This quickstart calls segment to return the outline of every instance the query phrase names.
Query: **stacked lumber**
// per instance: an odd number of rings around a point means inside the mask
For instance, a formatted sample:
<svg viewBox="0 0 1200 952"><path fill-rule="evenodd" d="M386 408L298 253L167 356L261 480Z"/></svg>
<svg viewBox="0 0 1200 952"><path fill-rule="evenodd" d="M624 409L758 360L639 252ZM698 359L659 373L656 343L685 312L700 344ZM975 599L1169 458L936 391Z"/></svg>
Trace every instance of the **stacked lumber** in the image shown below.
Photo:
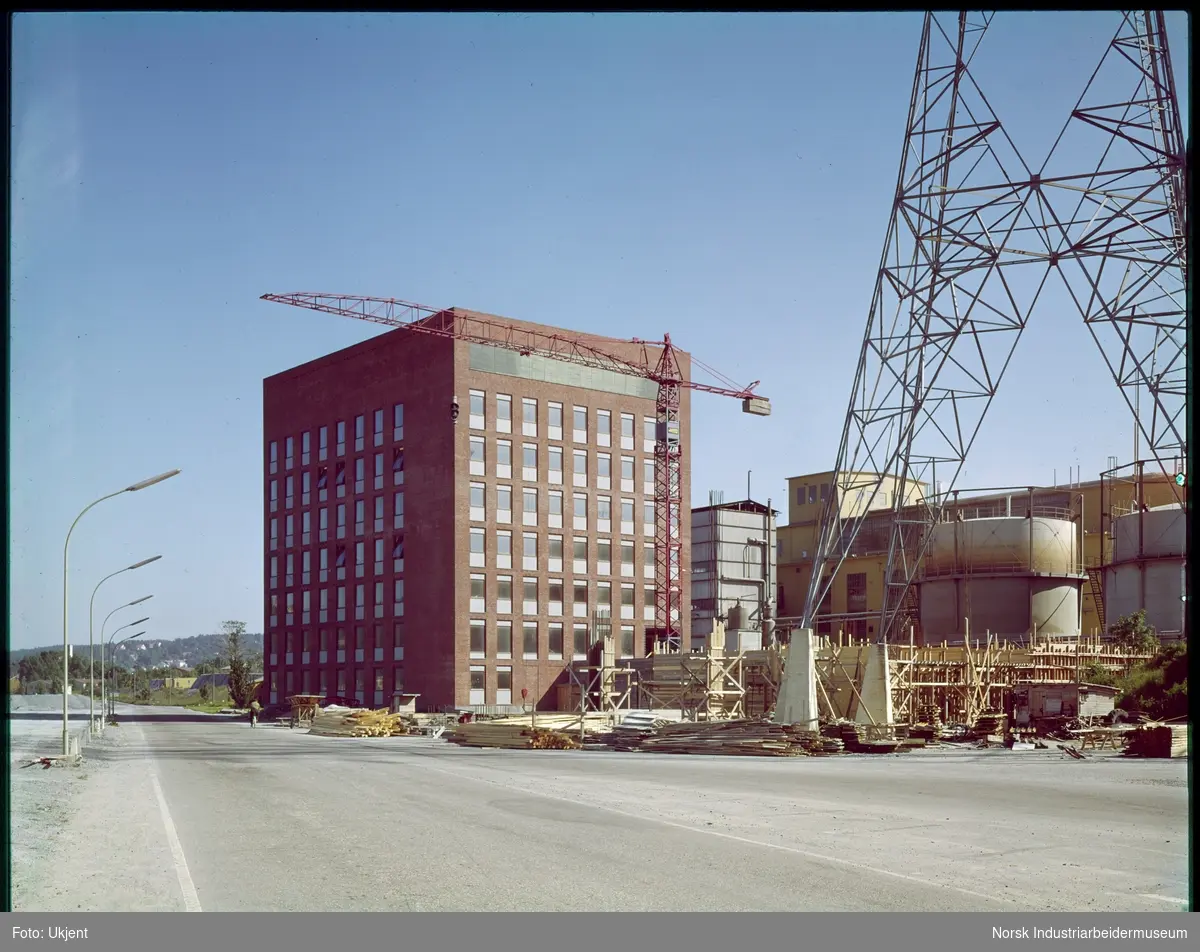
<svg viewBox="0 0 1200 952"><path fill-rule="evenodd" d="M402 736L410 733L409 719L403 714L393 714L386 710L358 710L332 708L314 713L309 733L320 736L345 737L385 737Z"/></svg>
<svg viewBox="0 0 1200 952"><path fill-rule="evenodd" d="M444 735L447 741L466 747L512 749L579 749L580 719L579 714L539 714L536 718L536 727L532 716L507 717L458 724ZM584 718L583 731L585 736L598 734L603 728L604 718L598 715L589 715Z"/></svg>
<svg viewBox="0 0 1200 952"><path fill-rule="evenodd" d="M1007 715L990 713L981 715L977 720L974 726L974 734L988 736L1002 735L1006 732L1008 725Z"/></svg>
<svg viewBox="0 0 1200 952"><path fill-rule="evenodd" d="M1188 725L1149 725L1132 732L1125 752L1127 756L1135 756L1153 758L1180 758L1188 756Z"/></svg>
<svg viewBox="0 0 1200 952"><path fill-rule="evenodd" d="M758 756L804 756L805 751L782 726L763 721L738 720L734 721L667 724L657 729L654 734L641 740L640 749L652 752L680 754L704 754Z"/></svg>
<svg viewBox="0 0 1200 952"><path fill-rule="evenodd" d="M830 736L824 731L814 731L802 730L797 728L785 727L784 729L788 734L794 744L803 749L805 753L815 756L823 756L843 752L846 748L840 737Z"/></svg>

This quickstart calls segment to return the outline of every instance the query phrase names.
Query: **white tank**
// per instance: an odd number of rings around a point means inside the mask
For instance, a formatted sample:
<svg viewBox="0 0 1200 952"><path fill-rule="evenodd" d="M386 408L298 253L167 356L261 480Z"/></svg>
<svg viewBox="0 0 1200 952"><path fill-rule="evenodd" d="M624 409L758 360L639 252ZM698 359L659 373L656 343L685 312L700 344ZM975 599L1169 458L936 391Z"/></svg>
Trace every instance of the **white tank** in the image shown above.
<svg viewBox="0 0 1200 952"><path fill-rule="evenodd" d="M1082 583L1076 524L1067 519L1036 515L1031 519L1021 516L994 517L942 523L933 529L923 568L924 574L920 587L921 625L926 642L960 641L969 623L972 640L991 634L1002 639L1023 641L1032 634L1077 635L1080 629L1080 592Z"/></svg>
<svg viewBox="0 0 1200 952"><path fill-rule="evenodd" d="M1105 622L1110 626L1120 618L1145 609L1147 621L1164 641L1182 637L1186 571L1187 529L1186 510L1177 503L1117 517L1112 523L1113 543L1112 563L1105 568Z"/></svg>

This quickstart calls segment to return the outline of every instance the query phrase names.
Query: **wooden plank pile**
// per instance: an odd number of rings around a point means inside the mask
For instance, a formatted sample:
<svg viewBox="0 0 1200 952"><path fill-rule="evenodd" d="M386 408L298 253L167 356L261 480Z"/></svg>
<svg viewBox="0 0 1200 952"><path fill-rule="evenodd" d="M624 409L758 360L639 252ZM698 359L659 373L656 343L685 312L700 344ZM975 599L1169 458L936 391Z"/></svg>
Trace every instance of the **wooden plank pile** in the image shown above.
<svg viewBox="0 0 1200 952"><path fill-rule="evenodd" d="M580 716L576 714L539 715L535 721L529 716L517 716L458 724L444 735L447 741L464 747L513 749L579 749ZM599 715L589 715L584 719L583 730L584 736L599 733L603 728L603 718Z"/></svg>
<svg viewBox="0 0 1200 952"><path fill-rule="evenodd" d="M1149 725L1132 732L1125 751L1126 755L1153 758L1180 758L1188 756L1188 725L1172 724L1170 725Z"/></svg>
<svg viewBox="0 0 1200 952"><path fill-rule="evenodd" d="M651 752L682 754L703 754L757 756L806 756L805 748L784 727L764 721L735 720L722 722L676 723L661 726L651 735L642 739L639 749Z"/></svg>
<svg viewBox="0 0 1200 952"><path fill-rule="evenodd" d="M981 715L977 720L974 726L974 734L978 736L1002 736L1008 729L1008 720L1007 715L991 713Z"/></svg>
<svg viewBox="0 0 1200 952"><path fill-rule="evenodd" d="M413 725L408 717L402 714L393 714L386 710L328 709L314 713L309 733L320 736L341 737L384 737L403 736L412 732Z"/></svg>

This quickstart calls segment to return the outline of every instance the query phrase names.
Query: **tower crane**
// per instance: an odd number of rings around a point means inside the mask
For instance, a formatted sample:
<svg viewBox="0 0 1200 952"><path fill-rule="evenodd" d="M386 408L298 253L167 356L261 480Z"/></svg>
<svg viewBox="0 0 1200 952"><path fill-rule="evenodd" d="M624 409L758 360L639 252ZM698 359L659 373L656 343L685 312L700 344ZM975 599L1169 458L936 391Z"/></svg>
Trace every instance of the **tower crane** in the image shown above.
<svg viewBox="0 0 1200 952"><path fill-rule="evenodd" d="M759 380L743 387L691 358L726 386L715 386L685 379L669 333L659 343L635 339L626 342L641 346L640 360L611 354L598 345L608 339L581 334L558 334L518 327L455 308L435 308L391 298L307 292L261 295L261 299L440 337L501 348L526 356L538 356L652 381L657 384L655 459L655 624L658 639L669 647L683 648L679 621L682 611L682 510L680 465L682 457L682 437L679 421L680 396L683 389L741 399L746 413L763 417L770 414L770 401L755 392Z"/></svg>

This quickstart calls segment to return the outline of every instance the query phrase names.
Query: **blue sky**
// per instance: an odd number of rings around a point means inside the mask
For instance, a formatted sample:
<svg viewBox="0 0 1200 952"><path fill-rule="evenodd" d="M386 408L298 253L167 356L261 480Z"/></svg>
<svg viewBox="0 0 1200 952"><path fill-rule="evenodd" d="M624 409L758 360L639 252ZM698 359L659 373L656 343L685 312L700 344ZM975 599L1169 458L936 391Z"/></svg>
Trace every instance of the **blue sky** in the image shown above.
<svg viewBox="0 0 1200 952"><path fill-rule="evenodd" d="M735 401L699 396L692 406L693 501L715 488L740 499L751 469L754 497L786 501L785 478L833 465L893 194L921 21L920 15L367 15L18 15L13 31L12 450L12 646L47 644L61 637L62 537L80 507L100 495L164 470L182 467L182 476L91 511L72 538L72 641L87 637L87 596L102 575L156 553L163 561L109 581L97 599L98 614L151 592L149 635L174 638L213 630L228 617L262 630L261 378L378 333L373 326L258 301L260 293L312 290L394 296L438 306L458 306L621 337L672 335L678 344L737 381L761 380L775 415L746 418ZM1133 427L1096 349L1072 314L1040 311L1031 323L959 485L1045 483L1075 464L1094 477L1109 455L1130 458ZM976 73L1009 131L1039 159L1049 130L1057 131L1116 27L1112 13L1000 14L981 51ZM1180 94L1186 96L1186 19L1173 13L1170 23Z"/></svg>

